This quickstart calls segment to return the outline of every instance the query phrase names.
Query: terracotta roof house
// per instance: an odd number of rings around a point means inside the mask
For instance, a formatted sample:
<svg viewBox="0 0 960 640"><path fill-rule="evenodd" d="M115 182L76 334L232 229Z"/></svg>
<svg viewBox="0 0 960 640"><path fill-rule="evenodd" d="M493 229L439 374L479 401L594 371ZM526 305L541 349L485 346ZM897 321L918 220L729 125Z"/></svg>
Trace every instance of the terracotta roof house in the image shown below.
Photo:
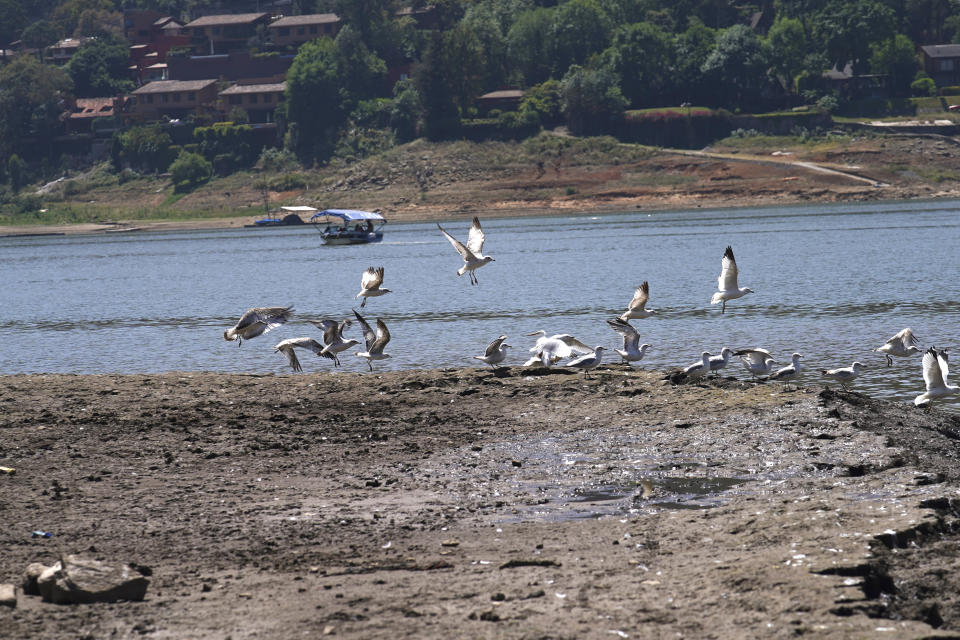
<svg viewBox="0 0 960 640"><path fill-rule="evenodd" d="M65 124L67 133L88 133L92 131L93 122L98 119L113 118L121 114L126 98L120 97L99 97L97 98L77 98L73 100L70 109L65 115Z"/></svg>
<svg viewBox="0 0 960 640"><path fill-rule="evenodd" d="M227 115L233 108L241 108L246 111L251 124L267 123L274 122L274 111L283 99L286 87L286 81L275 83L253 84L236 84L220 92L220 110Z"/></svg>
<svg viewBox="0 0 960 640"><path fill-rule="evenodd" d="M282 17L270 24L269 29L274 47L297 47L301 44L324 36L335 37L340 29L340 19L336 14L330 13Z"/></svg>
<svg viewBox="0 0 960 640"><path fill-rule="evenodd" d="M960 44L946 44L942 45L929 45L921 47L925 71L934 81L938 87L960 85Z"/></svg>
<svg viewBox="0 0 960 640"><path fill-rule="evenodd" d="M129 120L137 122L146 122L159 120L165 116L173 119L184 118L190 115L203 115L211 113L215 110L217 101L217 80L213 79L187 81L167 80L150 82L132 92L133 101L128 116Z"/></svg>
<svg viewBox="0 0 960 640"><path fill-rule="evenodd" d="M208 15L187 23L184 28L190 36L190 43L196 53L218 54L246 48L247 41L256 35L258 26L265 26L269 24L270 16L266 13L247 13L241 14Z"/></svg>

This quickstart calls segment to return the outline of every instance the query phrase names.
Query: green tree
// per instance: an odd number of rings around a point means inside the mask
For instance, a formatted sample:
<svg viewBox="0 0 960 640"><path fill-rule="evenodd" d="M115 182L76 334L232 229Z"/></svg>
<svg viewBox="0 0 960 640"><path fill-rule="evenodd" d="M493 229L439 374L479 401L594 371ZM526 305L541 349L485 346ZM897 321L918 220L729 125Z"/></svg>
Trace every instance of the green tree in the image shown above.
<svg viewBox="0 0 960 640"><path fill-rule="evenodd" d="M562 106L570 131L578 135L592 135L609 132L621 119L628 100L622 95L614 74L604 69L587 69L574 64L566 73L561 84Z"/></svg>
<svg viewBox="0 0 960 640"><path fill-rule="evenodd" d="M82 14L87 11L111 13L116 11L116 7L111 0L66 0L58 4L51 14L51 20L58 25L60 33L73 34L76 30Z"/></svg>
<svg viewBox="0 0 960 640"><path fill-rule="evenodd" d="M691 19L688 28L675 38L673 59L674 63L673 82L675 103L692 102L700 104L705 103L710 94L706 88L703 79L702 67L713 50L716 40L716 31L705 26L699 19Z"/></svg>
<svg viewBox="0 0 960 640"><path fill-rule="evenodd" d="M17 0L0 0L0 16L4 16L0 23L0 48L6 52L6 49L9 44L19 38L21 32L27 23L27 15L21 3Z"/></svg>
<svg viewBox="0 0 960 640"><path fill-rule="evenodd" d="M181 150L177 158L168 168L176 191L188 191L209 179L212 174L212 165L201 154Z"/></svg>
<svg viewBox="0 0 960 640"><path fill-rule="evenodd" d="M119 169L126 165L137 170L158 172L166 169L173 159L171 150L172 141L169 135L158 126L135 126L117 135L115 139L119 141L114 150L114 166Z"/></svg>
<svg viewBox="0 0 960 640"><path fill-rule="evenodd" d="M119 39L124 39L123 15L116 11L109 11L101 9L87 9L80 13L74 33L75 37L111 37Z"/></svg>
<svg viewBox="0 0 960 640"><path fill-rule="evenodd" d="M796 91L795 80L804 68L804 61L809 51L808 41L802 24L799 19L791 18L778 18L769 30L765 44L772 75L778 80L784 90L791 93Z"/></svg>
<svg viewBox="0 0 960 640"><path fill-rule="evenodd" d="M420 95L412 79L399 80L394 87L394 98L390 115L390 125L393 129L398 140L405 143L416 138L420 119L423 108Z"/></svg>
<svg viewBox="0 0 960 640"><path fill-rule="evenodd" d="M444 55L445 39L442 33L436 31L431 34L429 43L422 60L415 70L414 79L423 103L424 115L424 133L431 140L443 139L458 133L460 126L460 112L454 99L454 94L447 80L448 70L444 65Z"/></svg>
<svg viewBox="0 0 960 640"><path fill-rule="evenodd" d="M910 95L911 84L920 66L915 51L914 45L906 35L899 34L892 38L875 44L871 48L870 68L874 73L887 75L889 88L894 96L903 97Z"/></svg>
<svg viewBox="0 0 960 640"><path fill-rule="evenodd" d="M72 57L65 67L73 82L75 95L79 97L87 97L112 96L131 90L134 84L129 80L129 45L110 34L85 42Z"/></svg>
<svg viewBox="0 0 960 640"><path fill-rule="evenodd" d="M349 111L361 100L376 96L381 92L387 71L385 62L368 48L362 39L359 32L346 25L339 33L335 41L337 71L343 84L342 88L343 98L346 103L345 110Z"/></svg>
<svg viewBox="0 0 960 640"><path fill-rule="evenodd" d="M293 150L303 162L309 163L315 160L325 161L331 155L337 136L337 132L349 113L345 107L338 70L336 45L328 37L302 44L287 74L286 101L286 116L290 124L291 144Z"/></svg>
<svg viewBox="0 0 960 640"><path fill-rule="evenodd" d="M71 87L71 80L62 69L42 64L31 56L18 56L5 66L0 67L0 158L8 157L13 153L24 155L27 150L33 155L50 148L50 143L59 130L59 118L63 110L63 102Z"/></svg>
<svg viewBox="0 0 960 640"><path fill-rule="evenodd" d="M572 65L584 63L591 55L601 52L609 46L613 24L601 5L597 0L571 0L558 6L554 13L551 34L553 49L553 68L555 73L562 74Z"/></svg>
<svg viewBox="0 0 960 640"><path fill-rule="evenodd" d="M14 193L18 192L24 183L26 168L24 163L18 155L14 153L9 158L6 169L10 186Z"/></svg>
<svg viewBox="0 0 960 640"><path fill-rule="evenodd" d="M673 48L671 39L660 28L648 23L643 22L628 25L615 31L611 45L603 54L603 63L619 76L621 89L625 97L635 106L645 106L654 104L662 101L664 91L670 80Z"/></svg>
<svg viewBox="0 0 960 640"><path fill-rule="evenodd" d="M32 49L36 49L38 54L38 60L42 61L43 55L43 50L50 45L56 43L59 38L59 31L56 25L46 20L39 20L28 25L23 31L21 35L21 39L25 47Z"/></svg>
<svg viewBox="0 0 960 640"><path fill-rule="evenodd" d="M767 63L765 53L758 36L745 25L734 25L719 34L715 47L704 63L702 70L714 93L716 103L733 108L755 107L759 103L766 80Z"/></svg>
<svg viewBox="0 0 960 640"><path fill-rule="evenodd" d="M488 3L480 3L469 9L461 22L463 28L473 33L482 48L484 64L482 83L484 90L491 90L504 86L506 82L508 64L506 39L492 4Z"/></svg>
<svg viewBox="0 0 960 640"><path fill-rule="evenodd" d="M443 45L441 51L441 63L445 77L454 101L463 117L476 97L482 93L484 73L486 62L483 47L477 36L464 25L460 24L443 34Z"/></svg>
<svg viewBox="0 0 960 640"><path fill-rule="evenodd" d="M871 45L893 37L895 33L895 16L893 11L883 3L876 0L831 0L823 10L818 13L814 21L814 37L828 57L830 63L838 69L843 69L847 63L852 63L854 74L859 75L865 72L871 52Z"/></svg>
<svg viewBox="0 0 960 640"><path fill-rule="evenodd" d="M538 8L520 14L507 32L506 41L507 50L511 65L521 73L527 84L534 84L542 82L551 76L552 65L550 54L553 48L552 39L553 9L545 8Z"/></svg>
<svg viewBox="0 0 960 640"><path fill-rule="evenodd" d="M563 114L562 107L562 86L559 80L551 79L529 88L525 93L519 108L520 113L533 112L537 114L538 121L545 126L554 126L561 123Z"/></svg>

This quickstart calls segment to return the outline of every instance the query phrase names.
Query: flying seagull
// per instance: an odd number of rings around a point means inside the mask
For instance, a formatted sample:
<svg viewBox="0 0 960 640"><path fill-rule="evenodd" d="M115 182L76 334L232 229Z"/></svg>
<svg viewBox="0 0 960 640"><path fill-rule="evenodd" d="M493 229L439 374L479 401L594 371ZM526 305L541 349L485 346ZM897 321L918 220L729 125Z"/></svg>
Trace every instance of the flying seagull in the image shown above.
<svg viewBox="0 0 960 640"><path fill-rule="evenodd" d="M754 293L752 289L746 287L740 288L738 285L738 269L731 246L728 245L723 256L721 273L718 279L718 291L714 293L711 299L711 304L722 303L722 313L724 313L726 301L742 297L748 293Z"/></svg>
<svg viewBox="0 0 960 640"><path fill-rule="evenodd" d="M540 335L534 347L529 350L533 355L523 366L531 366L540 362L543 366L548 367L562 359L570 357L575 353L580 354L588 354L593 351L585 344L569 334L555 334L548 338L543 330L539 330L526 335L531 336Z"/></svg>
<svg viewBox="0 0 960 640"><path fill-rule="evenodd" d="M635 291L632 299L628 305L628 309L620 316L620 320L626 321L630 319L642 319L650 317L656 313L654 310L647 310L645 306L649 298L649 284L645 280Z"/></svg>
<svg viewBox="0 0 960 640"><path fill-rule="evenodd" d="M598 366L601 361L604 347L600 346L596 346L591 353L582 355L567 363L567 366L583 370L585 380L588 376L587 373Z"/></svg>
<svg viewBox="0 0 960 640"><path fill-rule="evenodd" d="M260 307L251 309L244 313L234 327L224 331L223 336L226 341L238 340L238 347L244 339L251 339L267 332L287 322L295 310L291 307Z"/></svg>
<svg viewBox="0 0 960 640"><path fill-rule="evenodd" d="M923 376L926 386L926 392L913 399L916 406L928 406L933 399L940 398L953 394L960 390L960 386L948 384L948 353L944 350L931 347L924 354L922 361L922 368Z"/></svg>
<svg viewBox="0 0 960 640"><path fill-rule="evenodd" d="M366 345L366 351L356 353L355 355L366 359L370 370L373 371L372 361L390 358L391 356L383 353L383 350L390 339L390 334L385 324L381 319L377 318L377 330L375 332L361 315L354 310L354 313L363 330L363 335Z"/></svg>
<svg viewBox="0 0 960 640"><path fill-rule="evenodd" d="M437 224L438 228L450 242L462 257L465 265L457 271L457 275L461 276L465 273L469 272L471 284L479 284L474 271L479 268L494 260L491 256L482 256L482 251L485 237L478 218L474 216L468 235L466 246L457 240Z"/></svg>
<svg viewBox="0 0 960 640"><path fill-rule="evenodd" d="M350 320L344 320L339 323L330 319L323 319L318 322L312 323L323 331L323 340L324 346L320 355L334 360L334 366L340 366L338 354L359 343L359 341L352 339L344 341L343 336L343 330L351 325Z"/></svg>
<svg viewBox="0 0 960 640"><path fill-rule="evenodd" d="M862 363L854 361L850 367L838 368L825 370L821 370L821 376L839 382L845 388L859 376L864 366Z"/></svg>
<svg viewBox="0 0 960 640"><path fill-rule="evenodd" d="M640 335L638 331L628 322L620 317L606 320L610 327L622 336L623 340L623 350L615 349L616 353L621 356L623 362L640 362L651 345L646 343L639 345Z"/></svg>
<svg viewBox="0 0 960 640"><path fill-rule="evenodd" d="M887 366L892 366L893 362L891 356L907 357L920 351L918 347L919 343L910 328L905 328L889 339L886 343L874 350L885 354L887 362Z"/></svg>
<svg viewBox="0 0 960 640"><path fill-rule="evenodd" d="M302 372L302 368L294 350L296 348L303 348L311 351L320 356L324 346L312 338L308 337L300 337L284 340L275 346L275 352L280 352L284 354L293 371L298 372Z"/></svg>
<svg viewBox="0 0 960 640"><path fill-rule="evenodd" d="M747 370L754 378L772 373L772 365L777 362L772 356L769 351L759 348L745 349L734 352L734 355L738 356Z"/></svg>
<svg viewBox="0 0 960 640"><path fill-rule="evenodd" d="M361 290L354 298L364 297L360 305L362 309L365 305L367 298L371 297L375 297L391 293L391 289L381 288L384 277L384 266L378 268L370 267L365 270L362 276L361 285Z"/></svg>
<svg viewBox="0 0 960 640"><path fill-rule="evenodd" d="M505 344L506 336L502 334L488 345L483 356L473 356L473 358L481 361L495 368L499 363L503 362L506 357L506 349L512 346L508 344Z"/></svg>
<svg viewBox="0 0 960 640"><path fill-rule="evenodd" d="M800 374L802 367L800 360L803 356L798 353L793 353L791 364L779 369L768 376L768 380L786 381L795 379Z"/></svg>

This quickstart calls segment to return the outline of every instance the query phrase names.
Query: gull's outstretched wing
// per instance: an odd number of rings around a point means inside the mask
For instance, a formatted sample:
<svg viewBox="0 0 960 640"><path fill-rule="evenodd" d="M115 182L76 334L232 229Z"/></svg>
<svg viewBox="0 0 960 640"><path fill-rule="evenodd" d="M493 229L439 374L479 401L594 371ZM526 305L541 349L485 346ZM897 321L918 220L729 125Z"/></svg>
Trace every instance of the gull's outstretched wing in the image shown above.
<svg viewBox="0 0 960 640"><path fill-rule="evenodd" d="M447 232L437 223L437 226L458 252L462 256L463 260L468 262L476 260L476 256L465 246L459 241Z"/></svg>
<svg viewBox="0 0 960 640"><path fill-rule="evenodd" d="M571 350L577 353L584 354L593 353L594 349L569 334L559 334L551 337L562 342L572 349Z"/></svg>
<svg viewBox="0 0 960 640"><path fill-rule="evenodd" d="M294 311L293 307L263 307L259 308L252 308L242 315L235 328L238 331L257 323L261 323L265 325L264 333L287 322Z"/></svg>
<svg viewBox="0 0 960 640"><path fill-rule="evenodd" d="M718 290L723 291L738 289L738 270L731 245L726 248L722 261L722 267L720 275L718 279Z"/></svg>
<svg viewBox="0 0 960 640"><path fill-rule="evenodd" d="M478 218L474 217L468 234L467 245L467 249L476 256L481 256L485 237Z"/></svg>
<svg viewBox="0 0 960 640"><path fill-rule="evenodd" d="M922 361L922 372L927 391L944 386L944 376L941 368L940 359L940 354L935 348L931 347L924 354Z"/></svg>
<svg viewBox="0 0 960 640"><path fill-rule="evenodd" d="M646 304L649 298L649 285L647 281L644 281L635 291L634 295L628 306L628 311L643 311Z"/></svg>
<svg viewBox="0 0 960 640"><path fill-rule="evenodd" d="M496 339L489 344L484 353L484 357L489 357L499 352L502 343L506 340L507 336L502 335Z"/></svg>
<svg viewBox="0 0 960 640"><path fill-rule="evenodd" d="M890 345L897 343L900 343L904 349L908 348L911 346L919 346L919 342L910 328L905 328L888 340L885 344Z"/></svg>
<svg viewBox="0 0 960 640"><path fill-rule="evenodd" d="M363 317L354 309L354 313L361 326L367 351L371 352L373 345L377 339L377 335Z"/></svg>
<svg viewBox="0 0 960 640"><path fill-rule="evenodd" d="M391 337L386 325L379 317L377 320L377 328L376 337L372 345L367 349L371 353L382 353L386 345L389 341Z"/></svg>
<svg viewBox="0 0 960 640"><path fill-rule="evenodd" d="M362 289L367 290L379 288L383 281L384 275L384 267L382 266L378 268L370 267L364 271L361 282Z"/></svg>

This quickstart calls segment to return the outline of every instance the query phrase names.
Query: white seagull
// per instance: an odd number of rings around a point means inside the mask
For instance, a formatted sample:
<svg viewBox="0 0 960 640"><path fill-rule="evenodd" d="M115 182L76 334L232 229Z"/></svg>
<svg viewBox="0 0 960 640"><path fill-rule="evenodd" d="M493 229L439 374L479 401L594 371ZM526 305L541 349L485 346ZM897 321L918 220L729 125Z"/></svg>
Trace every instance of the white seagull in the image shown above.
<svg viewBox="0 0 960 640"><path fill-rule="evenodd" d="M384 266L378 268L370 267L365 270L362 276L361 285L361 290L354 298L364 297L360 308L364 308L367 298L380 296L391 292L391 290L386 288L381 288L384 277Z"/></svg>
<svg viewBox="0 0 960 640"><path fill-rule="evenodd" d="M710 371L717 371L726 367L729 362L729 357L734 354L733 350L727 347L723 347L720 355L712 356L709 361Z"/></svg>
<svg viewBox="0 0 960 640"><path fill-rule="evenodd" d="M701 355L701 361L689 365L683 369L683 373L688 380L694 380L699 379L706 375L710 370L710 364L711 352L704 351Z"/></svg>
<svg viewBox="0 0 960 640"><path fill-rule="evenodd" d="M798 353L793 353L791 364L779 369L773 373L769 375L768 380L786 381L795 379L800 373L803 367L800 363L800 359L804 356Z"/></svg>
<svg viewBox="0 0 960 640"><path fill-rule="evenodd" d="M566 366L577 368L582 370L586 380L588 371L597 367L601 362L604 347L600 346L596 346L592 352L578 357L568 362Z"/></svg>
<svg viewBox="0 0 960 640"><path fill-rule="evenodd" d="M906 357L910 356L920 351L918 347L919 343L910 328L905 328L891 338L884 344L873 351L884 353L887 361L887 366L892 366L893 362L891 356Z"/></svg>
<svg viewBox="0 0 960 640"><path fill-rule="evenodd" d="M473 358L488 364L494 368L506 358L506 349L512 346L508 344L505 344L506 336L502 334L488 345L483 356L473 356Z"/></svg>
<svg viewBox="0 0 960 640"><path fill-rule="evenodd" d="M649 299L649 284L645 280L635 291L634 295L628 306L628 308L619 318L624 321L631 319L642 319L650 317L656 313L654 310L648 310L644 307Z"/></svg>
<svg viewBox="0 0 960 640"><path fill-rule="evenodd" d="M651 345L646 343L639 345L640 335L638 331L628 322L621 317L607 320L611 328L623 337L623 350L615 349L616 353L621 356L623 362L638 362L643 359L644 355Z"/></svg>
<svg viewBox="0 0 960 640"><path fill-rule="evenodd" d="M777 362L767 350L759 348L747 349L739 350L733 353L740 358L748 372L754 377L770 374L773 369L772 365Z"/></svg>
<svg viewBox="0 0 960 640"><path fill-rule="evenodd" d="M244 339L251 339L267 332L287 322L295 310L291 307L260 307L250 309L244 313L234 327L224 331L223 336L226 341L238 340L238 347Z"/></svg>
<svg viewBox="0 0 960 640"><path fill-rule="evenodd" d="M859 376L864 366L862 363L854 361L850 367L838 368L825 370L821 370L821 376L827 378L837 381L845 388L855 379Z"/></svg>
<svg viewBox="0 0 960 640"><path fill-rule="evenodd" d="M752 289L745 287L742 288L738 286L738 269L731 246L728 245L723 256L721 273L718 279L718 291L714 293L711 299L711 304L722 303L722 313L724 313L726 301L739 298L749 293L755 293Z"/></svg>
<svg viewBox="0 0 960 640"><path fill-rule="evenodd" d="M341 366L338 355L352 346L359 344L358 340L352 339L344 341L342 331L351 325L350 320L344 320L339 323L330 319L323 319L318 322L312 323L323 331L323 340L324 346L320 355L332 359L335 366Z"/></svg>
<svg viewBox="0 0 960 640"><path fill-rule="evenodd" d="M588 354L593 351L585 344L569 334L555 334L548 338L543 330L539 330L526 335L531 336L539 335L537 342L529 351L534 354L523 366L532 366L540 362L544 367L549 367L562 359L570 357L575 353L580 354Z"/></svg>
<svg viewBox="0 0 960 640"><path fill-rule="evenodd" d="M457 275L461 276L465 273L469 272L471 284L479 284L474 271L479 268L494 260L492 257L481 255L485 237L478 218L474 217L469 231L466 246L457 240L447 232L437 223L437 226L458 252L464 260L464 266L457 271Z"/></svg>
<svg viewBox="0 0 960 640"><path fill-rule="evenodd" d="M922 361L923 376L926 386L926 392L913 399L916 406L928 406L933 399L940 398L953 394L960 390L960 386L947 384L948 370L948 353L942 349L938 350L934 347L930 347L924 354Z"/></svg>
<svg viewBox="0 0 960 640"><path fill-rule="evenodd" d="M383 350L390 339L390 334L385 324L381 319L377 318L377 330L375 332L361 315L354 310L355 315L363 330L363 335L366 345L366 351L356 353L355 355L366 359L371 372L373 369L371 361L390 358L391 356L383 353Z"/></svg>
<svg viewBox="0 0 960 640"><path fill-rule="evenodd" d="M306 337L298 337L284 340L275 346L275 352L280 352L284 354L293 371L298 372L302 372L302 368L293 348L303 348L311 351L320 356L323 349L322 345L312 338Z"/></svg>

